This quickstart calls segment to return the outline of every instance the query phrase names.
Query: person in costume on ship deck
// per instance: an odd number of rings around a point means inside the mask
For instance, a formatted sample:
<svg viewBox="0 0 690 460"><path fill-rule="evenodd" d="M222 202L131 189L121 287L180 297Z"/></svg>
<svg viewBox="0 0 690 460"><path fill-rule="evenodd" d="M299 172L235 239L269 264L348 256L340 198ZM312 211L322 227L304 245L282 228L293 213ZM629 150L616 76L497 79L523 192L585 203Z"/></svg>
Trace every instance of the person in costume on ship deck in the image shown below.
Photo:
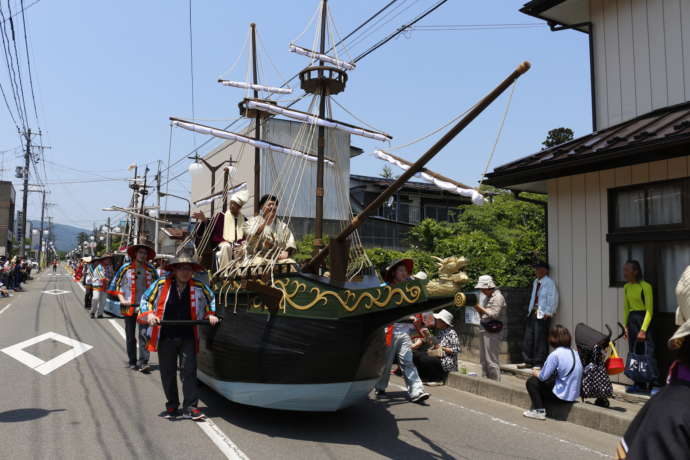
<svg viewBox="0 0 690 460"><path fill-rule="evenodd" d="M118 297L120 304L120 311L124 318L129 369L138 370L144 373L150 373L149 359L150 353L146 348L147 334L147 326L139 323L138 334L138 353L139 357L137 361L137 320L141 299L148 288L158 277L156 270L149 262L155 257L155 250L147 243L131 245L126 251L131 261L122 265L112 280L110 287L110 292Z"/></svg>
<svg viewBox="0 0 690 460"><path fill-rule="evenodd" d="M192 215L202 223L197 235L203 235L208 225L212 224L213 228L211 236L211 241L215 256L218 269L226 268L234 258L235 252L239 246L244 240L245 236L244 231L244 225L247 220L241 212L241 210L248 200L248 193L245 189L232 195L228 203L228 206L225 212L219 212L213 218L212 222L200 211Z"/></svg>
<svg viewBox="0 0 690 460"><path fill-rule="evenodd" d="M197 354L199 350L199 335L198 326L178 325L161 325L161 321L208 320L212 327L219 321L215 313L215 296L207 285L193 278L194 273L204 269L193 257L183 256L171 261L167 267L173 272L168 278L158 280L151 285L142 298L138 321L149 325L151 329L147 346L150 351L158 351L161 380L166 399L166 409L162 416L172 419L180 415L179 408L179 398L177 382L178 361L180 362L179 371L183 386L183 406L182 417L200 421L206 417L198 408L199 393L197 379Z"/></svg>
<svg viewBox="0 0 690 460"><path fill-rule="evenodd" d="M290 257L297 249L294 237L288 226L284 222L277 218L279 199L272 195L264 195L260 200L260 214L249 219L245 222L243 230L247 241L246 247L248 252L262 258L275 257L278 263L294 263Z"/></svg>

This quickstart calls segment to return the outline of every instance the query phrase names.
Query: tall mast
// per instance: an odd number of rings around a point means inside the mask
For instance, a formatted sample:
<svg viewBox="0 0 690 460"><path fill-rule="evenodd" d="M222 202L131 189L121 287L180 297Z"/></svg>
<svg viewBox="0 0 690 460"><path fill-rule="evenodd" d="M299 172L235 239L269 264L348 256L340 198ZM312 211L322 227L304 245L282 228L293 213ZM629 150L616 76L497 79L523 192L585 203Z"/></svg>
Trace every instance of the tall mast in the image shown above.
<svg viewBox="0 0 690 460"><path fill-rule="evenodd" d="M318 130L317 153L316 201L315 208L315 237L314 242L315 250L320 251L323 247L323 209L324 187L325 140L325 127L319 126ZM322 83L319 98L319 118L324 119L325 115L327 92L327 82L323 78L323 71L324 61L321 59L320 64L321 69L317 72ZM321 15L320 48L320 53L325 55L326 33L327 9L327 0L322 0Z"/></svg>
<svg viewBox="0 0 690 460"><path fill-rule="evenodd" d="M366 220L368 216L381 206L386 200L400 189L404 183L418 172L443 148L481 113L512 84L523 74L529 70L530 66L529 62L524 62L493 90L481 100L439 140L376 198L368 204L366 208L352 220L350 224L331 240L331 247L335 248L338 255L342 254L340 245ZM304 265L303 270L316 273L330 251L329 247L324 247L313 258Z"/></svg>
<svg viewBox="0 0 690 460"><path fill-rule="evenodd" d="M255 147L254 152L254 214L259 215L260 186L261 156L259 147ZM251 35L252 57L253 79L253 83L258 85L256 33L256 23L250 23ZM261 112L257 110L255 118L255 139L260 141L261 135ZM253 93L254 99L258 99L258 90L254 89Z"/></svg>

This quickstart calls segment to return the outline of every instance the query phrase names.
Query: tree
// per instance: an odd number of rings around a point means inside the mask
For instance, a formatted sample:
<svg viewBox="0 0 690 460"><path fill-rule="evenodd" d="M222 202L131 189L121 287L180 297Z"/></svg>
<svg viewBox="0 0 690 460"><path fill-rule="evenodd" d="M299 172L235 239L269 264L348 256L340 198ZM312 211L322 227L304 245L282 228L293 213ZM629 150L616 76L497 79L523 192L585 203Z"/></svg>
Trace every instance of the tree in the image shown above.
<svg viewBox="0 0 690 460"><path fill-rule="evenodd" d="M389 165L384 165L380 174L381 177L387 179L393 179L394 175L392 170Z"/></svg>
<svg viewBox="0 0 690 460"><path fill-rule="evenodd" d="M543 146L542 150L544 150L566 142L570 141L574 139L574 132L570 128L560 127L549 131L545 140L542 144Z"/></svg>

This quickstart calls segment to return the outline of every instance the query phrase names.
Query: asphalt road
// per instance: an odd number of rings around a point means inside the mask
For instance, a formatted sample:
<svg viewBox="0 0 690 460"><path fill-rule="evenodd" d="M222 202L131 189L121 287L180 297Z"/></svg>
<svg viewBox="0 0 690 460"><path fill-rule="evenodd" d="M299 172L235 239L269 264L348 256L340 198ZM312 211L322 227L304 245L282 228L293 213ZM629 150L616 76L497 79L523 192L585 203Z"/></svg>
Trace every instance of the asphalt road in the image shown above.
<svg viewBox="0 0 690 460"><path fill-rule="evenodd" d="M233 404L203 386L201 406L209 417L208 422L168 421L157 416L163 410L164 400L157 370L148 376L127 369L121 319L90 319L82 305L83 292L61 268L56 276L45 272L29 283L26 291L0 301L0 389L0 459L173 459L182 458L321 459L386 458L409 459L583 459L612 457L617 438L569 423L552 421L541 422L524 419L519 409L448 388L434 387L427 407L406 403L400 380L392 379L390 398L379 401L371 400L337 413L316 414L274 411ZM23 348L28 356L6 348L40 336L47 339ZM89 346L61 343L73 339Z"/></svg>

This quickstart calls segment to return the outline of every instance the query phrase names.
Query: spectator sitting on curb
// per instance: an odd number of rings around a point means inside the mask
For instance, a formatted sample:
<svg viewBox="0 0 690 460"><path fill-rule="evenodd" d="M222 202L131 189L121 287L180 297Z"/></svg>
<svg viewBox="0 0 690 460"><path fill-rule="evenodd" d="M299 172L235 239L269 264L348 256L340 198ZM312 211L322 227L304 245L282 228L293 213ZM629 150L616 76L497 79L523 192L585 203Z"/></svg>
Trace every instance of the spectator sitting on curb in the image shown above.
<svg viewBox="0 0 690 460"><path fill-rule="evenodd" d="M549 331L548 343L555 349L548 356L541 372L535 369L532 376L527 380L526 385L532 404L532 409L522 413L526 417L541 420L546 420L546 403L555 404L572 404L580 395L583 370L579 355L572 350L572 338L569 330L561 325L557 325Z"/></svg>

